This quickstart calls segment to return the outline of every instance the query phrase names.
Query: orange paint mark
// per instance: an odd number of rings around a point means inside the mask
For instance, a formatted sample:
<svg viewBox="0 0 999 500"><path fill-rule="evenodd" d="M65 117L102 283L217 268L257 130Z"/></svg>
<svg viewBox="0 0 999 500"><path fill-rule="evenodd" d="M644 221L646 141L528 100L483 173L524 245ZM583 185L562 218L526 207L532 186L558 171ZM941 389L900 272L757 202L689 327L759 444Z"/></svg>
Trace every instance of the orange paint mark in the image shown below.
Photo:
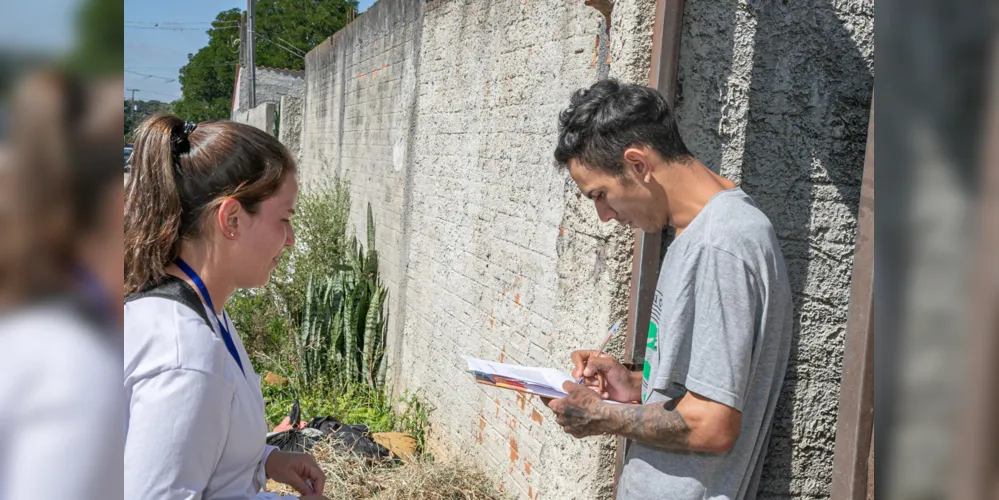
<svg viewBox="0 0 999 500"><path fill-rule="evenodd" d="M494 399L496 406L496 412L495 412L497 417L499 416L500 408L500 403L499 398Z"/></svg>
<svg viewBox="0 0 999 500"><path fill-rule="evenodd" d="M517 422L515 418L511 418L508 423L508 424L512 431L516 432L516 428Z"/></svg>
<svg viewBox="0 0 999 500"><path fill-rule="evenodd" d="M517 404L519 405L521 410L525 409L526 402L526 398L524 394L525 393L518 392L516 396L517 400Z"/></svg>
<svg viewBox="0 0 999 500"><path fill-rule="evenodd" d="M515 461L519 458L518 447L516 441L511 437L509 442L510 450L510 460Z"/></svg>
<svg viewBox="0 0 999 500"><path fill-rule="evenodd" d="M505 351L505 344L502 348L498 361L501 363L504 362L506 354Z"/></svg>
<svg viewBox="0 0 999 500"><path fill-rule="evenodd" d="M518 292L515 296L514 301L515 304L519 306L520 304L520 295Z"/></svg>
<svg viewBox="0 0 999 500"><path fill-rule="evenodd" d="M559 232L559 236L563 236L567 233L568 229L565 227L560 227Z"/></svg>
<svg viewBox="0 0 999 500"><path fill-rule="evenodd" d="M501 482L499 489L500 492L504 492L505 490L505 483L503 483Z"/></svg>
<svg viewBox="0 0 999 500"><path fill-rule="evenodd" d="M529 498L531 498L533 494L533 487L529 486L528 497Z"/></svg>
<svg viewBox="0 0 999 500"><path fill-rule="evenodd" d="M540 425L544 424L543 423L543 418L541 414L535 409L532 409L531 421L532 420L536 422Z"/></svg>
<svg viewBox="0 0 999 500"><path fill-rule="evenodd" d="M480 430L484 430L486 426L487 423L484 417L480 415L479 418L479 426Z"/></svg>
<svg viewBox="0 0 999 500"><path fill-rule="evenodd" d="M525 473L528 475L532 474L531 473L531 465L529 462L525 462Z"/></svg>

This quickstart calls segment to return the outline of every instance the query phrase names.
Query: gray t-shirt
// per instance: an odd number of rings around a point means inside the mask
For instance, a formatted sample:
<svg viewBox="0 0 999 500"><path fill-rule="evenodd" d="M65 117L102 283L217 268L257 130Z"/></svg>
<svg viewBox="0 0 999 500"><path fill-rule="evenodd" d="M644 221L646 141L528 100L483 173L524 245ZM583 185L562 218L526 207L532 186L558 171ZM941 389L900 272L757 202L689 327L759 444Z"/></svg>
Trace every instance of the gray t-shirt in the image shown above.
<svg viewBox="0 0 999 500"><path fill-rule="evenodd" d="M776 404L785 373L792 333L792 305L787 270L772 225L747 194L738 188L716 194L671 245L664 260L654 298L644 367L642 394L644 403L665 402L689 391L739 410L742 414L740 435L730 452L723 454L668 452L635 442L631 444L619 483L618 498L624 500L651 499L733 499L754 498Z"/></svg>

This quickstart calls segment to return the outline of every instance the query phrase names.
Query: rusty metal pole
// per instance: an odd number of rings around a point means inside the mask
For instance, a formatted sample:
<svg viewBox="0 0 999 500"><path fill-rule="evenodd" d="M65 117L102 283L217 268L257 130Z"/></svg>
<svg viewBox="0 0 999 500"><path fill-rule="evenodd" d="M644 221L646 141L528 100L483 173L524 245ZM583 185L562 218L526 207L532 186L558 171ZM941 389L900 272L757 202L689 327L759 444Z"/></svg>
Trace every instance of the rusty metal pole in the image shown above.
<svg viewBox="0 0 999 500"><path fill-rule="evenodd" d="M636 229L635 235L625 351L623 362L631 368L640 367L644 360L652 303L658 278L662 232L649 233ZM649 82L649 86L658 90L673 108L675 102L684 0L656 0ZM618 437L615 461L614 484L615 496L629 441Z"/></svg>
<svg viewBox="0 0 999 500"><path fill-rule="evenodd" d="M871 110L863 176L851 284L851 291L836 434L831 495L832 500L862 500L867 498L874 418L873 363L874 246L874 120L872 98Z"/></svg>
<svg viewBox="0 0 999 500"><path fill-rule="evenodd" d="M956 455L957 467L949 499L999 499L999 433L994 425L999 415L999 319L999 279L995 259L999 252L999 143L995 139L999 134L999 36L992 41L991 82L986 98L987 109L984 120L982 171L980 175L977 247L977 255L969 261L978 281L974 283L971 312L974 319L968 348L967 393L963 402L961 426Z"/></svg>

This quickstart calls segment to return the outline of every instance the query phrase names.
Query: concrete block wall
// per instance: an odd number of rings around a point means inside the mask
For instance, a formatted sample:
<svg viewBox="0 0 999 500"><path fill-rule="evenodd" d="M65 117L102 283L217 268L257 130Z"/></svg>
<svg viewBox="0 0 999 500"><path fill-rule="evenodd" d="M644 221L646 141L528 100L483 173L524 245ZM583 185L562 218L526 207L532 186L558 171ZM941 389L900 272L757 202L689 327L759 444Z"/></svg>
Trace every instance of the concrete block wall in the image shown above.
<svg viewBox="0 0 999 500"><path fill-rule="evenodd" d="M294 158L298 159L301 155L301 142L303 111L303 99L298 97L286 96L282 96L279 103L278 113L279 117L278 138L289 150Z"/></svg>
<svg viewBox="0 0 999 500"><path fill-rule="evenodd" d="M251 125L267 132L272 135L274 134L274 127L276 111L276 105L273 103L264 103L252 109L246 110L237 110L234 114L234 121Z"/></svg>
<svg viewBox="0 0 999 500"><path fill-rule="evenodd" d="M256 80L256 104L271 103L278 104L282 96L301 98L304 94L305 85L304 78L304 72L285 69L262 67L257 67L255 72ZM236 109L241 110L247 109L249 101L249 82L247 68L241 67L240 71L238 94L238 100L236 104Z"/></svg>
<svg viewBox="0 0 999 500"><path fill-rule="evenodd" d="M602 15L580 2L513 2L384 0L307 55L301 170L306 183L328 176L343 176L352 182L352 224L362 231L368 202L373 208L382 275L390 291L390 375L397 388L419 390L433 407L431 446L439 456L472 460L494 477L498 486L520 498L600 498L610 494L613 446L610 439L574 440L563 433L537 399L475 385L460 363L460 354L568 369L570 350L592 344L626 306L630 239L613 225L600 225L590 202L579 197L569 178L555 170L551 156L557 125L556 118L571 92L609 74L608 43ZM634 34L650 44L649 31Z"/></svg>
<svg viewBox="0 0 999 500"><path fill-rule="evenodd" d="M870 2L855 0L808 0L800 2L686 0L680 62L680 93L677 108L681 133L693 153L712 168L740 183L773 221L790 271L796 321L791 358L760 485L760 498L823 498L829 495L856 223L873 78L873 43L874 9Z"/></svg>
<svg viewBox="0 0 999 500"><path fill-rule="evenodd" d="M520 498L601 498L609 496L613 448L610 439L573 440L562 433L538 400L474 385L458 359L459 354L568 369L570 350L592 344L612 320L625 314L632 235L612 225L600 225L589 201L580 197L570 179L554 170L550 156L556 133L556 116L574 90L607 76L644 84L648 76L654 0L617 0L608 40L602 15L576 1L381 0L360 18L308 53L301 136L303 181L341 175L352 182L352 223L361 234L368 202L373 207L382 275L389 290L390 376L398 389L418 389L435 410L431 415L433 452L476 463L507 491ZM794 5L766 0L719 2L686 1L677 112L683 137L701 161L741 183L773 220L790 267L797 319L792 357L760 488L760 498L820 498L828 496L860 179L873 69L873 8L861 0L810 0Z"/></svg>

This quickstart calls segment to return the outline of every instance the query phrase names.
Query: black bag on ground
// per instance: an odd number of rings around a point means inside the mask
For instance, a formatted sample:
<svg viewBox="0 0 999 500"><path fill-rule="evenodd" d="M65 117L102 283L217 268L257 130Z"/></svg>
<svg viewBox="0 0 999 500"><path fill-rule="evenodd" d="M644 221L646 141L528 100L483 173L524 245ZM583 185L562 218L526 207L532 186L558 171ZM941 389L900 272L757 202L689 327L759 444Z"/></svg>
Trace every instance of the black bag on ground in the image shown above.
<svg viewBox="0 0 999 500"><path fill-rule="evenodd" d="M275 446L284 451L301 452L306 451L318 443L328 439L337 448L363 457L375 459L386 459L391 457L391 453L388 449L372 440L367 426L362 424L348 425L337 421L331 417L315 417L302 429L298 429L293 425L291 430L269 433L266 440L268 445ZM298 400L293 405L289 422L298 423L299 409Z"/></svg>

